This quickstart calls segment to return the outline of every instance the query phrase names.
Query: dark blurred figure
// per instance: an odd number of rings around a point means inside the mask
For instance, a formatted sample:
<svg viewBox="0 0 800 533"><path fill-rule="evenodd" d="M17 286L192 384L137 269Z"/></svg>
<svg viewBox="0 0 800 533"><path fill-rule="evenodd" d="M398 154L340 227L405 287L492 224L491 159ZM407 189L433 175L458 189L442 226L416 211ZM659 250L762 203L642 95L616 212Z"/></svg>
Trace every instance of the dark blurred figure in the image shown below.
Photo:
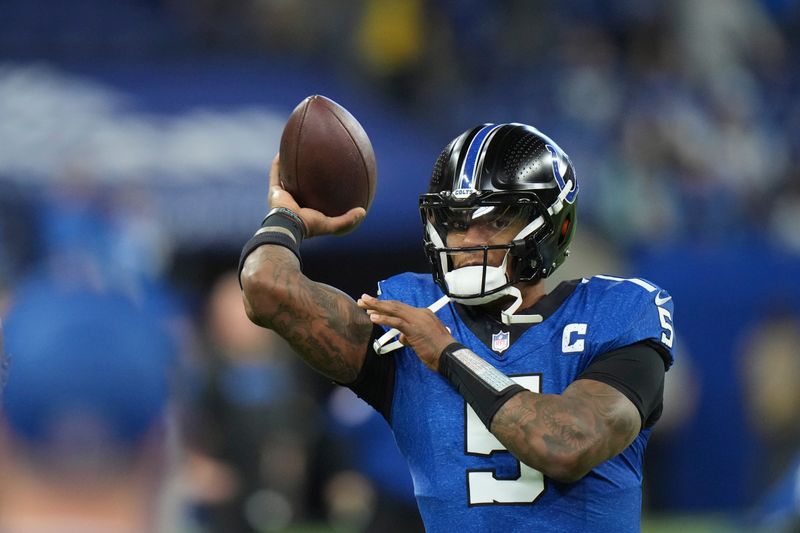
<svg viewBox="0 0 800 533"><path fill-rule="evenodd" d="M800 451L800 427L797 423L797 414L800 407L800 388L796 386L800 371L800 358L797 350L800 345L800 318L788 315L766 319L753 330L746 339L740 370L744 387L744 399L749 422L759 439L762 449L760 454L759 477L755 486L761 488L779 481Z"/></svg>
<svg viewBox="0 0 800 533"><path fill-rule="evenodd" d="M740 370L744 387L744 398L749 421L760 441L759 462L753 485L758 496L758 502L747 517L750 525L759 531L785 533L800 531L800 429L797 423L797 413L800 406L800 390L796 385L800 372L800 358L797 353L800 342L800 318L789 314L766 319L753 330L746 339Z"/></svg>
<svg viewBox="0 0 800 533"><path fill-rule="evenodd" d="M339 456L338 471L330 475L325 484L324 497L328 522L338 530L377 533L407 533L424 532L423 524L415 501L413 485L406 460L401 454L385 419L348 388L336 387L328 398L327 411L330 421L329 437L336 443L335 448Z"/></svg>
<svg viewBox="0 0 800 533"><path fill-rule="evenodd" d="M7 533L46 532L118 533L180 531L167 500L167 489L178 443L173 418L172 384L176 345L159 322L119 294L89 290L84 285L57 283L41 278L28 281L13 296L9 315L4 324L5 344L9 362L8 380L3 392L3 409L0 425L0 531Z"/></svg>
<svg viewBox="0 0 800 533"><path fill-rule="evenodd" d="M289 348L276 334L254 326L247 318L241 303L240 289L235 273L222 275L211 291L207 310L208 358L203 364L196 404L190 417L189 446L193 450L188 461L189 477L201 520L210 530L228 533L259 531L279 531L296 522L308 519L306 505L311 455L320 422L312 388L305 380L311 375L290 356Z"/></svg>

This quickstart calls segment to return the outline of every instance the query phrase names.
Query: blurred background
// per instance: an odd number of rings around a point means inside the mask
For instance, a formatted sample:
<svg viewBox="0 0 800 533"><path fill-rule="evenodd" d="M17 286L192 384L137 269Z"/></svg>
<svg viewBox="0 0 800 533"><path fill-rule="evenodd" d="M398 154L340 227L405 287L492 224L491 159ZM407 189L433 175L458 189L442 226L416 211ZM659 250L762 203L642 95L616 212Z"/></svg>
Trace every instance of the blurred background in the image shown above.
<svg viewBox="0 0 800 533"><path fill-rule="evenodd" d="M646 460L643 531L800 531L800 386L800 2L793 0L560 0L460 0L3 0L0 4L0 315L5 321L10 378L0 436L0 517L22 508L4 527L37 524L66 510L35 504L88 482L89 506L76 493L67 510L75 524L92 524L98 494L116 494L112 507L129 511L95 523L120 524L144 508L160 531L223 532L420 531L409 476L383 420L348 391L334 386L299 363L280 339L246 321L235 274L240 248L256 229L266 209L267 173L288 114L307 94L324 94L351 110L369 133L378 159L378 190L369 215L357 231L345 237L313 239L302 245L306 274L354 295L375 291L376 282L402 270L427 271L416 206L438 152L456 135L480 122L530 122L555 139L571 156L581 181L580 222L573 253L557 279L603 274L646 277L671 291L676 301L677 363L668 374L664 416L653 433ZM151 324L119 333L120 298ZM154 356L152 364L134 366L131 345ZM85 406L108 403L120 408L99 414ZM23 378L14 385L16 351Z"/></svg>

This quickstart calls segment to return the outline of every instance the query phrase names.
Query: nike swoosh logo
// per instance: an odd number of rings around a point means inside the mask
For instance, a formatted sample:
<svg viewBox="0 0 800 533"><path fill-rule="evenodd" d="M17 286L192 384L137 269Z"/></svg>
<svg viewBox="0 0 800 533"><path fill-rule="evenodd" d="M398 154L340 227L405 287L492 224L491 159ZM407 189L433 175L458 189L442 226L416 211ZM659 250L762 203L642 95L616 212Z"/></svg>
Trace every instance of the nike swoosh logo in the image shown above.
<svg viewBox="0 0 800 533"><path fill-rule="evenodd" d="M663 290L656 295L654 302L655 301L656 306L660 306L669 301L672 299L672 296L668 296L665 298L661 297Z"/></svg>

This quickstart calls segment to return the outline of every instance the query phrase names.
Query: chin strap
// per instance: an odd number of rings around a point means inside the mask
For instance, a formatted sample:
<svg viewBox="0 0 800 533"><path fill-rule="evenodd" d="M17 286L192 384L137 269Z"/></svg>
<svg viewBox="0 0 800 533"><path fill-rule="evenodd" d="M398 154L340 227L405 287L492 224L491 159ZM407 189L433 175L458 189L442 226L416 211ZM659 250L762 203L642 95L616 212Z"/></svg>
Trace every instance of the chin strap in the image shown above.
<svg viewBox="0 0 800 533"><path fill-rule="evenodd" d="M374 351L379 355L383 355L403 347L403 344L394 338L399 336L401 332L394 328L392 328L379 338L374 341L373 346ZM433 313L435 313L450 302L450 297L445 295L428 307Z"/></svg>
<svg viewBox="0 0 800 533"><path fill-rule="evenodd" d="M539 323L543 321L542 315L536 314L525 314L517 315L515 314L523 302L521 291L516 286L509 286L502 290L488 296L473 298L458 298L454 297L453 301L469 306L476 306L485 304L498 299L504 296L511 296L516 299L510 306L501 312L501 322L507 325L525 323Z"/></svg>
<svg viewBox="0 0 800 533"><path fill-rule="evenodd" d="M515 300L508 308L501 312L501 320L505 325L524 323L539 323L543 321L543 316L538 314L529 314L515 315L514 313L518 310L522 303L522 297L521 292L517 287L511 286L504 291L508 294L515 297Z"/></svg>
<svg viewBox="0 0 800 533"><path fill-rule="evenodd" d="M506 295L514 296L515 300L508 308L501 312L501 320L505 325L525 323L539 323L543 321L542 315L536 314L528 314L516 315L514 314L519 308L522 303L522 297L521 292L517 287L511 286L491 296L499 297ZM373 342L373 350L379 355L384 355L398 349L402 348L403 344L397 339L401 332L393 327ZM445 295L428 307L434 314L451 301L451 298ZM453 298L452 300L467 305L476 305L475 300Z"/></svg>

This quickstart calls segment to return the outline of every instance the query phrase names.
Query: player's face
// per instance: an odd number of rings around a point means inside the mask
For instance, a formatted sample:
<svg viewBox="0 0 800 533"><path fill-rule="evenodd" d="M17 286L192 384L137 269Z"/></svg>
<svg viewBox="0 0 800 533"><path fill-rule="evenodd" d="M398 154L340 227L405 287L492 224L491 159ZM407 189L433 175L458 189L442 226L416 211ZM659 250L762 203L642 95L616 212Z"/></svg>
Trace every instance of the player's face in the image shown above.
<svg viewBox="0 0 800 533"><path fill-rule="evenodd" d="M512 206L483 206L478 208L459 210L452 210L452 214L449 218L446 245L450 248L460 248L507 244L511 242L528 223L528 210ZM483 265L484 257L484 251L461 252L451 254L453 268L476 265ZM501 264L506 253L504 249L488 251L488 266L497 266Z"/></svg>

